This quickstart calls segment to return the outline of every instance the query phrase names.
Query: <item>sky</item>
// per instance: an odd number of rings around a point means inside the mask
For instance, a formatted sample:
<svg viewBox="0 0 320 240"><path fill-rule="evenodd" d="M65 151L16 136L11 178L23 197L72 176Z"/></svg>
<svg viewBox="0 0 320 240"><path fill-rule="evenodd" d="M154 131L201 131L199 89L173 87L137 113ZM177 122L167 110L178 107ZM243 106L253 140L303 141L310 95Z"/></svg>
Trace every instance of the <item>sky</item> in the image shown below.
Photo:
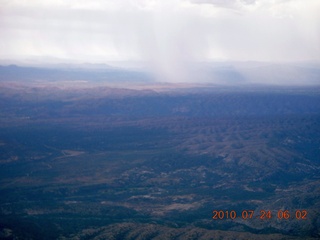
<svg viewBox="0 0 320 240"><path fill-rule="evenodd" d="M112 61L141 61L148 62L151 67L165 73L174 71L182 73L184 69L188 68L190 62L199 61L257 61L280 62L309 61L320 61L320 0L314 0L89 0L0 0L0 60L38 60L46 62L75 62L106 63Z"/></svg>

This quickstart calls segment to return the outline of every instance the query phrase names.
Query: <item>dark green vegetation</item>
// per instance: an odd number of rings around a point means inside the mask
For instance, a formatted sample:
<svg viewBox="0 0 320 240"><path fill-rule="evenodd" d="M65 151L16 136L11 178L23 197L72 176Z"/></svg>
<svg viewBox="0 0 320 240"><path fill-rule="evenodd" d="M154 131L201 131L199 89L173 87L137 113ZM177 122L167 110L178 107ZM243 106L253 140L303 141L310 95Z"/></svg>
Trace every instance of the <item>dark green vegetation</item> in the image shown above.
<svg viewBox="0 0 320 240"><path fill-rule="evenodd" d="M192 89L160 92L102 88L98 89L68 89L33 87L20 88L7 85L1 89L0 138L0 239L235 239L311 239L320 237L320 94L319 89L279 89L240 91L233 89ZM211 220L214 209L228 211L234 210L240 216L243 210L255 210L254 218L245 220L240 217L235 219ZM308 211L307 220L295 220L294 213L299 209ZM290 210L291 219L277 219L278 210ZM258 219L261 210L271 210L272 219Z"/></svg>

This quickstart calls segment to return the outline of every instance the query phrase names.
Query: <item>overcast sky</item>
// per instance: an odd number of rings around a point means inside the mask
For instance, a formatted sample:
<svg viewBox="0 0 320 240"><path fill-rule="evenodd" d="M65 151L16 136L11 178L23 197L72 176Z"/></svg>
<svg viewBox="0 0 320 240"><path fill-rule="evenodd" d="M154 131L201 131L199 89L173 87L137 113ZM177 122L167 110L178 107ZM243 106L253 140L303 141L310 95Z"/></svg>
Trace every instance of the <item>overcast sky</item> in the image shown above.
<svg viewBox="0 0 320 240"><path fill-rule="evenodd" d="M59 59L63 61L70 61L99 63L122 60L147 61L156 66L160 64L163 70L174 68L184 67L183 62L213 60L252 61L271 61L275 62L290 61L320 61L320 0L0 0L0 60L9 59L19 60L28 59Z"/></svg>

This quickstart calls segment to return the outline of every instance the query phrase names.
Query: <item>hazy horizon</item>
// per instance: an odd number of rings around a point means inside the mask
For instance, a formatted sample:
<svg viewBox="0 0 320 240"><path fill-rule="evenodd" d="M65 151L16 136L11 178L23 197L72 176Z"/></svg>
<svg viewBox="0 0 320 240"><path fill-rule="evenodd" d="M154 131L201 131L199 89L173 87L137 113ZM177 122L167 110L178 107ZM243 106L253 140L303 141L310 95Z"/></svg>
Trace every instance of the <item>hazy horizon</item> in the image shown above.
<svg viewBox="0 0 320 240"><path fill-rule="evenodd" d="M318 13L320 9L320 2L316 0L279 0L270 2L266 0L174 0L106 1L96 0L88 2L84 1L36 1L29 2L17 1L1 1L0 32L2 37L0 47L0 62L36 64L57 64L64 63L79 64L86 63L97 64L124 63L134 65L143 62L146 69L153 73L157 79L173 82L194 81L195 76L206 75L205 71L197 69L195 75L192 63L199 62L220 62L224 63L235 62L262 62L282 64L303 63L320 63L320 57L320 17Z"/></svg>

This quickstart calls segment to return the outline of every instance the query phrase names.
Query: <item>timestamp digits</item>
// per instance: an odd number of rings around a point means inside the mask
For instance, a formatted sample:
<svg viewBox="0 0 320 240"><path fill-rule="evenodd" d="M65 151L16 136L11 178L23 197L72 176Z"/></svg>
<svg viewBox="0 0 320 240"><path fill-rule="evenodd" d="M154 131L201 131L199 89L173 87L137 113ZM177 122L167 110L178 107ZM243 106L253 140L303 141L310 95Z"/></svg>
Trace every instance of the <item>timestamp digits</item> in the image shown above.
<svg viewBox="0 0 320 240"><path fill-rule="evenodd" d="M295 219L302 220L306 220L308 214L307 210L294 210L296 211L282 210L275 211L267 210L262 210L258 211L252 210L243 210L240 212L238 212L234 210L213 210L212 213L212 219L215 220L231 219L233 220L237 218L240 218L244 220L255 219L267 220L270 219L274 218L282 220Z"/></svg>

